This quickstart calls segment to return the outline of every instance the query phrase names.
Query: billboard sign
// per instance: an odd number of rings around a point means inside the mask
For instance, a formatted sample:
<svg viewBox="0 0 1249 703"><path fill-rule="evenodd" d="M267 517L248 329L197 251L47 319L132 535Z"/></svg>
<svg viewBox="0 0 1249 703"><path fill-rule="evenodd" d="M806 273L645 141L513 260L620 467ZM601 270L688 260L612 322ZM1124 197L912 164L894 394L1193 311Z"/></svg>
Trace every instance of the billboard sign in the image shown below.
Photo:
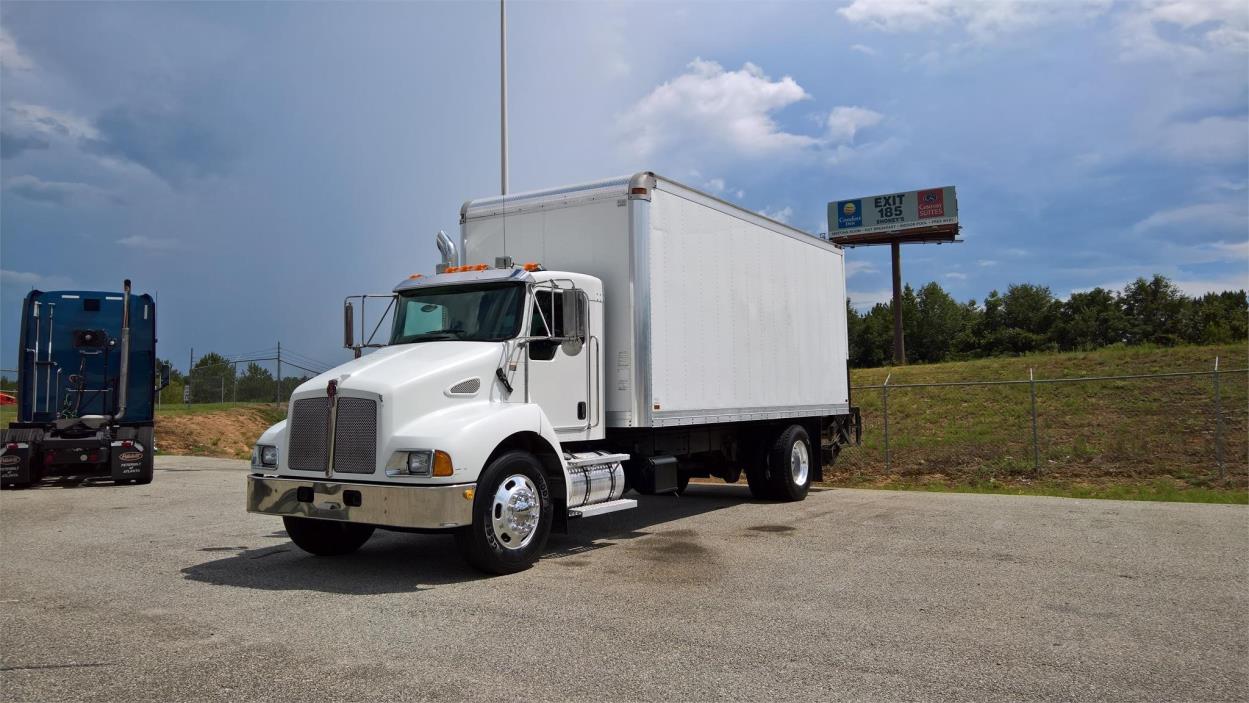
<svg viewBox="0 0 1249 703"><path fill-rule="evenodd" d="M910 230L919 228L950 227L957 229L958 218L955 188L950 186L828 202L829 238Z"/></svg>

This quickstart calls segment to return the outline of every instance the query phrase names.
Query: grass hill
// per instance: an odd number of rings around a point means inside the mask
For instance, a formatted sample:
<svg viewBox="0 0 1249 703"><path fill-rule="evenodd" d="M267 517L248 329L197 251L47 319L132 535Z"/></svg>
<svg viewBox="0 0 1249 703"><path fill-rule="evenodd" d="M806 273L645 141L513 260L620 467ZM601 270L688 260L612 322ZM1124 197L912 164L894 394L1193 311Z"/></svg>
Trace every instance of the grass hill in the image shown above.
<svg viewBox="0 0 1249 703"><path fill-rule="evenodd" d="M1029 385L1013 385L891 389L889 393L890 465L886 470L883 446L882 391L878 388L855 390L853 402L862 408L864 428L863 446L846 450L826 477L834 484L939 490L968 490L1125 498L1249 502L1249 423L1249 373L1221 374L1225 477L1220 479L1216 464L1213 380L1210 376L1159 378L1036 385L1041 472L1034 471ZM857 370L852 373L853 386L880 386L888 376L890 385L989 380L1027 380L1030 367L1038 379L1133 375L1213 370L1216 355L1223 371L1249 367L1249 347L1239 344L1194 347L1123 347L1080 353L1045 354L925 365Z"/></svg>

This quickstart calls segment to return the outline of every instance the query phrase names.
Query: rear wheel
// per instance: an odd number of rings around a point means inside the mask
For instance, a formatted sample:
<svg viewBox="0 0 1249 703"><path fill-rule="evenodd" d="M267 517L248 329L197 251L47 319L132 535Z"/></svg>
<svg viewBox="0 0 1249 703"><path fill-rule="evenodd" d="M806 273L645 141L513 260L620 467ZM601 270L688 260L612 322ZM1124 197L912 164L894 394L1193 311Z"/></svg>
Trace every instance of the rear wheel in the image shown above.
<svg viewBox="0 0 1249 703"><path fill-rule="evenodd" d="M813 456L810 439L806 430L801 425L791 425L776 438L768 452L767 461L767 476L774 498L783 501L799 501L805 498L810 486L813 463Z"/></svg>
<svg viewBox="0 0 1249 703"><path fill-rule="evenodd" d="M334 521L285 516L283 520L287 532L293 542L305 551L318 556L338 556L355 552L370 538L374 531L374 526Z"/></svg>
<svg viewBox="0 0 1249 703"><path fill-rule="evenodd" d="M553 503L541 464L532 454L524 451L509 451L496 459L481 473L474 500L472 525L456 531L456 541L465 559L478 570L493 574L508 574L525 570L535 563L545 547L553 521Z"/></svg>

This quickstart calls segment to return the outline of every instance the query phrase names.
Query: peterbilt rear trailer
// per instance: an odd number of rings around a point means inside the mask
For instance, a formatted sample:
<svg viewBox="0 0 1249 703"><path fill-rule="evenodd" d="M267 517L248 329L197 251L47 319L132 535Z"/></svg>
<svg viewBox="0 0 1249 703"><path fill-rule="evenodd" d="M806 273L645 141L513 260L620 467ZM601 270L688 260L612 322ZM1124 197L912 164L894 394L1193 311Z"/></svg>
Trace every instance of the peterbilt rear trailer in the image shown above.
<svg viewBox="0 0 1249 703"><path fill-rule="evenodd" d="M857 441L860 422L848 386L844 260L840 247L650 172L629 177L464 203L459 246L444 234L438 240L445 261L433 275L414 274L394 288L393 326L387 346L303 383L292 395L289 419L269 429L258 441L248 482L248 510L282 516L294 543L315 554L341 554L358 549L376 528L453 532L468 561L484 571L506 574L536 561L551 529L566 529L568 520L637 506L625 493L681 493L691 477L717 477L735 483L743 472L755 498L799 501L843 445ZM352 305L346 304L347 345L355 348Z"/></svg>

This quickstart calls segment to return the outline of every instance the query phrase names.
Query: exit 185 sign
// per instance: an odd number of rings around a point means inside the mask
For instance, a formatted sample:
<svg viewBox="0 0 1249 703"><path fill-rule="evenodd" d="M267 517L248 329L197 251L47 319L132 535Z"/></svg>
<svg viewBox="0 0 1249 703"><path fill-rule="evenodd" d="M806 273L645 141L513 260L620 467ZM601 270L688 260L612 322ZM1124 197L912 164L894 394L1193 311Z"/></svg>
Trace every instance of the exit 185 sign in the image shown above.
<svg viewBox="0 0 1249 703"><path fill-rule="evenodd" d="M889 232L948 225L957 225L957 202L954 186L893 193L828 202L828 224L830 237L863 234Z"/></svg>

